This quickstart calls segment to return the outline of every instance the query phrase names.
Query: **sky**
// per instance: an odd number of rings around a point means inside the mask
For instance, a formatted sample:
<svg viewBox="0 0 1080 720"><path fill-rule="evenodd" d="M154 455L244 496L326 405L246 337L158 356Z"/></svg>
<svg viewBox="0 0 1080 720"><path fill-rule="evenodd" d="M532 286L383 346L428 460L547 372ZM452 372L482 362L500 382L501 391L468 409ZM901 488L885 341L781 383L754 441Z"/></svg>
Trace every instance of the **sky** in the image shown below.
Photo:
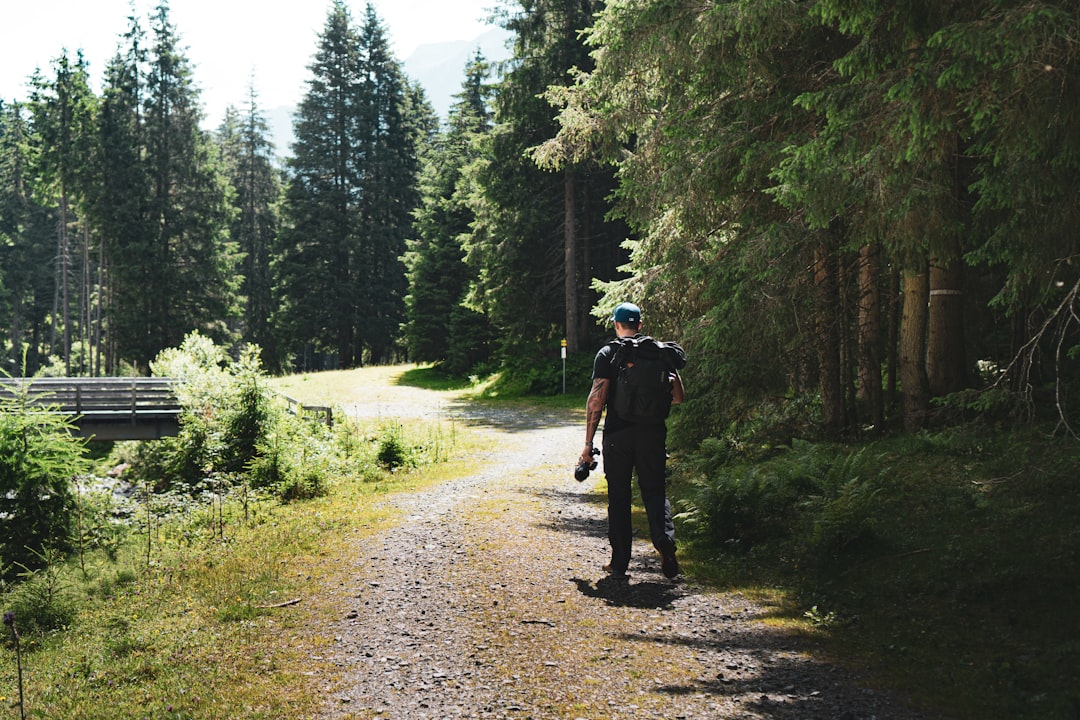
<svg viewBox="0 0 1080 720"><path fill-rule="evenodd" d="M227 105L243 106L253 84L261 109L296 105L304 92L311 60L332 0L169 0L170 17L194 70L194 78L210 125L217 125ZM28 99L27 81L37 67L50 77L52 62L66 49L72 59L80 49L89 64L92 88L100 93L102 72L118 47L133 10L146 29L158 0L0 0L0 99L7 101ZM386 28L397 58L403 62L420 45L451 41L471 41L494 27L485 20L499 0L372 0L376 11ZM359 25L365 14L366 0L346 0L354 21Z"/></svg>

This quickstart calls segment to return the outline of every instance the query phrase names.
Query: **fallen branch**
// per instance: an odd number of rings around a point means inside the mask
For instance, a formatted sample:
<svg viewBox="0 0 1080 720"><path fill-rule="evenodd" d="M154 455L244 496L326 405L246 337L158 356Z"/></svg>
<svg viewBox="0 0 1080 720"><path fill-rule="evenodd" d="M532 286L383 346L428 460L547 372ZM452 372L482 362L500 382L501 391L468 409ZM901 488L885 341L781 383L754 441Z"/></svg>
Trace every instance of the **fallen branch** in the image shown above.
<svg viewBox="0 0 1080 720"><path fill-rule="evenodd" d="M301 598L297 598L274 604L262 605L254 606L258 609L264 609L277 608L299 604L301 602Z"/></svg>

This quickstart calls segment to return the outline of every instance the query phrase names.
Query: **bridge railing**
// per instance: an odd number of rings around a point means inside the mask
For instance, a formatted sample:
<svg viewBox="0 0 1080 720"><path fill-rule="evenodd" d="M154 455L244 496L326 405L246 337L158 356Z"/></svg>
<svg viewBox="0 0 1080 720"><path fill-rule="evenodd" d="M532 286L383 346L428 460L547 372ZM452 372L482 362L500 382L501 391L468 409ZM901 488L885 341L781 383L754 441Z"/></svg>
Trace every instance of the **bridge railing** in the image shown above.
<svg viewBox="0 0 1080 720"><path fill-rule="evenodd" d="M120 378L109 377L105 378L0 378L0 397L13 399L24 393L31 404L56 410L60 412L79 415L109 413L134 416L140 412L178 412L181 407L173 388L173 380L169 378Z"/></svg>
<svg viewBox="0 0 1080 720"><path fill-rule="evenodd" d="M31 406L73 416L81 435L101 439L151 439L177 434L179 414L182 408L174 389L174 378L124 377L81 378L0 378L0 399L15 399L23 396ZM329 426L333 426L333 412L329 406L309 405L282 394L291 413L315 418Z"/></svg>
<svg viewBox="0 0 1080 720"><path fill-rule="evenodd" d="M279 393L280 396L286 401L289 412L297 416L312 415L323 422L329 427L333 427L333 409L329 406L304 404L298 400L285 394Z"/></svg>
<svg viewBox="0 0 1080 720"><path fill-rule="evenodd" d="M181 406L174 391L172 378L101 378L0 378L0 397L10 401L24 397L29 406L73 416L80 435L101 440L130 439L153 439L176 434Z"/></svg>

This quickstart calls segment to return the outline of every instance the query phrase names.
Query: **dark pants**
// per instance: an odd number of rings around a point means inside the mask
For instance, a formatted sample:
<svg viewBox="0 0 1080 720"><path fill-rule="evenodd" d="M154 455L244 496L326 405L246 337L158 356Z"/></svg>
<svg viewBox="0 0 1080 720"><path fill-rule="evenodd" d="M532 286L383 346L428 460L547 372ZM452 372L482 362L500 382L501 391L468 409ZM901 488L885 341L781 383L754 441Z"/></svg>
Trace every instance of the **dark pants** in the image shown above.
<svg viewBox="0 0 1080 720"><path fill-rule="evenodd" d="M632 476L635 469L648 520L652 544L663 554L674 552L675 544L670 505L666 497L666 427L662 424L638 424L611 433L605 430L603 437L603 463L608 485L608 533L612 551L611 573L624 574L630 562L632 542L631 505L632 493Z"/></svg>

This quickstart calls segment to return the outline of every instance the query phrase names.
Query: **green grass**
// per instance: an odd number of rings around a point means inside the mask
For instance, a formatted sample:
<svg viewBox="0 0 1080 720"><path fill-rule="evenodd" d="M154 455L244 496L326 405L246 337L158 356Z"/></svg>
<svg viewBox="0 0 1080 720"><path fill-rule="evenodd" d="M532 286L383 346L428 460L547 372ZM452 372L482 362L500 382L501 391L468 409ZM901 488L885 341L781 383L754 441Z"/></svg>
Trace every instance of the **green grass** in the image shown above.
<svg viewBox="0 0 1080 720"><path fill-rule="evenodd" d="M1080 568L1080 494L1077 489L1080 449L1076 443L1040 436L1034 432L998 433L959 430L937 435L884 441L865 447L808 447L756 464L759 474L774 469L773 484L788 482L801 462L806 477L823 478L817 488L837 483L832 503L807 493L788 517L790 536L765 538L750 548L724 551L716 538L698 540L688 554L687 566L718 584L774 588L783 596L776 616L800 622L834 659L870 673L878 684L898 689L935 714L959 719L1076 717L1080 709L1076 670L1080 665L1080 625L1077 621ZM685 501L692 491L684 482L674 490Z"/></svg>
<svg viewBox="0 0 1080 720"><path fill-rule="evenodd" d="M680 521L682 565L697 581L750 594L774 610L770 621L803 633L830 659L864 672L875 685L895 689L937 717L1033 719L1080 716L1080 696L1075 679L1080 656L1077 589L1080 576L1080 446L1031 432L958 431L886 440L863 446L802 445L738 469L813 490L770 512L790 512L780 534L737 551L724 538L701 533L688 545L692 527ZM328 496L286 505L258 500L244 516L236 502L224 506L224 533L213 533L206 508L154 529L150 564L146 559L146 534L136 533L113 561L91 555L84 575L74 562L20 598L16 592L3 596L4 608L69 618L66 630L24 634L27 718L276 718L314 715L324 680L339 672L325 657L333 640L320 631L343 611L324 590L342 580L341 558L396 519L371 500L381 494L430 485L472 470L461 458L473 443L468 430L438 422L393 427L406 447L442 448L420 471L363 475L333 484ZM390 384L494 403L581 408L585 394L531 398L484 395L485 384L446 380L427 367L357 369L275 379L278 389L311 404L360 402ZM701 500L692 463L678 456L671 494L680 509ZM0 708L12 709L18 695L10 641L0 652ZM356 443L369 443L387 430L376 422L356 429ZM713 474L730 469L706 463Z"/></svg>
<svg viewBox="0 0 1080 720"><path fill-rule="evenodd" d="M396 379L396 384L424 389L439 391L468 391L476 387L478 381L473 379L450 376L442 372L436 365L422 365L408 368Z"/></svg>
<svg viewBox="0 0 1080 720"><path fill-rule="evenodd" d="M55 573L0 596L1 610L16 610L16 626L22 629L22 653L27 717L56 719L137 718L185 719L215 717L243 720L314 716L325 698L325 685L334 681L340 671L327 659L334 639L321 630L343 615L342 600L325 589L343 584L350 569L343 559L389 524L400 521L373 499L388 492L406 492L472 471L468 461L453 460L468 455L476 445L468 430L439 422L413 422L392 428L400 444L424 456L419 471L360 473L332 482L327 496L283 505L268 499L226 502L223 508L195 508L153 528L147 560L147 536L138 525L111 562L100 552L86 557L84 574L76 561L55 567ZM0 652L0 717L17 717L18 688L13 647L6 635ZM358 380L368 387L385 380L382 368L367 376L353 372L333 378L288 378L303 391L318 385L333 391L325 397L345 398ZM385 420L356 425L356 443L372 443L386 433ZM63 611L64 627L42 632L33 630L35 617L47 619L52 610Z"/></svg>

